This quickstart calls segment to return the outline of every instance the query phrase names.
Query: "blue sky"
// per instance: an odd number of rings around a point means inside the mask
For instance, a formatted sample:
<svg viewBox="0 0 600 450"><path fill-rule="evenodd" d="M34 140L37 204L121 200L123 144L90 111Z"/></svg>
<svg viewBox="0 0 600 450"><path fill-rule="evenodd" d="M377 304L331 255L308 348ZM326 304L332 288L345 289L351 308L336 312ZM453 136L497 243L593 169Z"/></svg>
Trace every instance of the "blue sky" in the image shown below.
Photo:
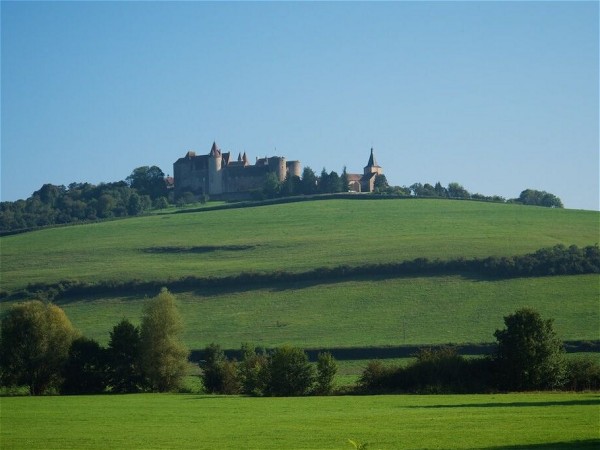
<svg viewBox="0 0 600 450"><path fill-rule="evenodd" d="M567 207L599 210L599 31L598 2L207 3L203 2L1 2L1 200L27 198L44 183L103 182L123 180L138 166L155 165L171 175L173 162L190 150L207 154L214 139L224 151L247 152L249 158L278 155L298 160L316 170L363 172L371 146L391 185L410 185L415 182L459 182L471 192L514 198L525 188L543 189L560 197Z"/></svg>

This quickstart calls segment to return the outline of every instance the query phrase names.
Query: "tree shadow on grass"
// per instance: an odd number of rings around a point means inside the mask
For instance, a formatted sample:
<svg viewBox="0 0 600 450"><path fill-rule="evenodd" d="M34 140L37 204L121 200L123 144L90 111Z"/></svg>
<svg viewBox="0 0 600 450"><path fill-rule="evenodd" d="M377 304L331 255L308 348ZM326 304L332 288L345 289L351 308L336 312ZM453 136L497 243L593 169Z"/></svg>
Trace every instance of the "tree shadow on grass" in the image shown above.
<svg viewBox="0 0 600 450"><path fill-rule="evenodd" d="M454 408L486 408L490 407L494 408L503 407L534 407L557 406L581 406L600 405L600 396L596 396L595 398L591 399L570 400L564 401L548 401L516 402L505 402L476 403L437 405L415 406L410 406L407 408L418 409L431 409Z"/></svg>
<svg viewBox="0 0 600 450"><path fill-rule="evenodd" d="M486 447L480 448L486 450L515 450L519 449L528 450L552 450L575 449L600 449L600 439L588 439L582 440L536 444L527 444Z"/></svg>

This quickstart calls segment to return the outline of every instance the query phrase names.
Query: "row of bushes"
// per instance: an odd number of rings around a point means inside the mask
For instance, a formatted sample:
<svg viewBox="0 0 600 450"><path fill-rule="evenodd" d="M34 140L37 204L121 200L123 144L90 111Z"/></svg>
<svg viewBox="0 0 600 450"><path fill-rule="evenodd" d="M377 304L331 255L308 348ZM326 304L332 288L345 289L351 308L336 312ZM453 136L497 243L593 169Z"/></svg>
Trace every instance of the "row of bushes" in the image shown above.
<svg viewBox="0 0 600 450"><path fill-rule="evenodd" d="M227 359L218 345L212 343L204 351L204 359L199 363L203 372L201 376L205 391L209 393L226 394L242 394L254 396L300 396L313 394L318 395L327 395L333 392L334 378L337 372L337 363L330 353L324 352L318 354L316 367L310 363L306 354L303 350L295 347L285 346L279 347L269 352L260 351L249 345L243 345L241 351L241 361Z"/></svg>
<svg viewBox="0 0 600 450"><path fill-rule="evenodd" d="M458 354L454 347L444 347L437 349L422 349L416 355L416 360L406 366L394 365L386 365L380 360L370 361L360 377L357 387L357 392L366 394L405 393L431 394L436 393L485 393L503 390L527 390L527 388L518 388L513 385L514 379L503 377L504 370L499 360L493 357L484 357L466 358ZM600 390L600 364L591 357L578 357L564 361L564 374L559 382L551 385L531 387L537 389L557 389L578 391L587 390Z"/></svg>
<svg viewBox="0 0 600 450"><path fill-rule="evenodd" d="M492 356L467 358L458 354L456 347L427 348L418 350L415 361L405 366L387 366L377 360L371 361L364 370L356 386L339 388L337 393L350 394L416 393L424 394L439 393L478 393L559 389L570 390L600 390L600 363L591 358L566 359L563 344L554 331L552 320L543 320L536 310L524 308L504 318L506 328L496 331L497 344ZM203 383L207 393L292 396L313 394L326 395L333 392L333 378L338 368L330 353L319 353L317 360L317 370L311 367L305 352L300 349L289 347L278 348L273 353L259 352L248 346L242 347L240 362L227 358L217 345L212 344L204 350L204 359L201 363Z"/></svg>
<svg viewBox="0 0 600 450"><path fill-rule="evenodd" d="M305 282L355 278L363 276L387 276L469 274L491 277L519 277L600 273L600 249L599 245L583 247L558 245L551 248L542 249L530 254L510 257L491 257L485 258L442 260L431 260L424 258L401 262L352 266L323 267L304 272L293 273L284 271L265 273L247 273L225 277L202 277L188 276L177 280L157 281L130 280L126 282L116 281L105 281L93 283L65 280L52 284L41 283L29 284L25 290L15 295L15 298L31 296L50 300L79 295L92 295L128 292L148 292L155 291L166 285L172 291L179 291L202 288L223 288L295 282ZM4 292L2 296L6 297L8 293Z"/></svg>

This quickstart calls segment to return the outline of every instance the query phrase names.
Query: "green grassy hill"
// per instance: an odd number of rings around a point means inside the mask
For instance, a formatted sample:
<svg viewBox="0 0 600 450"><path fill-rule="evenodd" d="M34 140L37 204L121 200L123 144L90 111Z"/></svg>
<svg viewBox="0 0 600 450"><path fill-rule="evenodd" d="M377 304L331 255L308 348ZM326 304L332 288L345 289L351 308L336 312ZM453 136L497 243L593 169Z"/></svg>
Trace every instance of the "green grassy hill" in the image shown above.
<svg viewBox="0 0 600 450"><path fill-rule="evenodd" d="M518 205L421 199L417 200L326 200L226 210L151 216L79 226L49 229L0 238L2 289L10 294L32 283L52 283L66 279L85 281L169 280L189 276L225 276L242 272L303 271L319 267L403 261L421 257L447 259L466 257L512 256L559 244L584 246L598 243L600 214L596 212L526 207ZM267 346L289 343L306 347L365 346L493 341L492 331L502 325L502 317L522 306L533 306L547 317L555 317L557 329L564 339L598 339L598 275L491 280L467 278L455 275L442 277L366 278L340 282L298 283L264 287L177 292L186 323L186 342L195 349L214 341L225 347L238 347L244 340ZM61 304L73 322L85 334L106 343L111 326L125 316L137 323L145 292L124 297L89 296L64 299Z"/></svg>

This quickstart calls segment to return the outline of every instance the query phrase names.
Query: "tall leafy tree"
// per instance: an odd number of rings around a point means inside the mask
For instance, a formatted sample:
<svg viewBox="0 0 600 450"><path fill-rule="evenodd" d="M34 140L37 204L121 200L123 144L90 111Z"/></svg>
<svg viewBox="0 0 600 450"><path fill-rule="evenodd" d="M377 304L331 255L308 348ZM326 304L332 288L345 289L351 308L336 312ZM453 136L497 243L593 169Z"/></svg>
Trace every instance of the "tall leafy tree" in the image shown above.
<svg viewBox="0 0 600 450"><path fill-rule="evenodd" d="M15 306L10 309L2 320L1 327L0 356L0 364L3 383L7 385L28 385L31 396L45 393L49 388L58 388L62 381L62 369L68 358L70 347L77 334L71 323L62 309L55 305L43 303L39 301L29 301Z"/></svg>
<svg viewBox="0 0 600 450"><path fill-rule="evenodd" d="M148 195L153 200L159 197L167 195L167 189L164 172L158 166L143 166L137 168L128 176L126 180L132 188L136 190L141 195Z"/></svg>
<svg viewBox="0 0 600 450"><path fill-rule="evenodd" d="M108 381L113 392L122 393L129 393L142 391L144 387L144 380L141 367L141 342L139 329L126 319L124 319L112 328L114 329L110 333L110 338L108 346L108 355L107 355L109 367L108 376Z"/></svg>
<svg viewBox="0 0 600 450"><path fill-rule="evenodd" d="M100 346L98 342L84 337L80 337L73 341L70 349L68 358L63 369L64 380L60 391L67 394L94 394L104 392L107 386L107 358L106 349Z"/></svg>
<svg viewBox="0 0 600 450"><path fill-rule="evenodd" d="M181 335L183 328L182 320L178 310L175 297L164 287L157 296L149 300L144 309L141 326L140 336L142 369L152 390L160 392L175 391L181 387L186 374L188 350L181 339Z"/></svg>
<svg viewBox="0 0 600 450"><path fill-rule="evenodd" d="M565 370L564 347L554 330L552 320L543 320L538 312L530 308L524 308L504 317L505 328L494 333L498 343L496 359L502 379L501 383L505 388L513 390L531 390L557 388L564 380Z"/></svg>

